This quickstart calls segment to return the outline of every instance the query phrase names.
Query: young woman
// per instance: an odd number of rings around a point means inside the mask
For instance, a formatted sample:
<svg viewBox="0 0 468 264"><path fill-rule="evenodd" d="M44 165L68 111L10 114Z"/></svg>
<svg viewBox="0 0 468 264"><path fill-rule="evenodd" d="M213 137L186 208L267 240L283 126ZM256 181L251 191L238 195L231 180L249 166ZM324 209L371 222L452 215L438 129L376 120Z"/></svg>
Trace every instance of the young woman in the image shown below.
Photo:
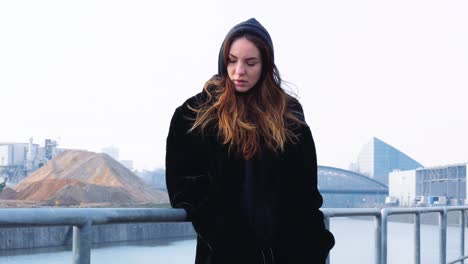
<svg viewBox="0 0 468 264"><path fill-rule="evenodd" d="M221 47L217 74L208 80L202 92L189 99L176 109L171 121L166 150L166 180L171 203L174 208L184 208L197 233L196 264L224 264L275 263L280 264L325 263L329 251L334 245L333 235L325 228L321 211L322 197L317 188L317 168L315 147L311 132L305 121L301 104L282 89L280 76L274 62L273 44L269 33L258 21L252 18L233 27L228 33Z"/></svg>

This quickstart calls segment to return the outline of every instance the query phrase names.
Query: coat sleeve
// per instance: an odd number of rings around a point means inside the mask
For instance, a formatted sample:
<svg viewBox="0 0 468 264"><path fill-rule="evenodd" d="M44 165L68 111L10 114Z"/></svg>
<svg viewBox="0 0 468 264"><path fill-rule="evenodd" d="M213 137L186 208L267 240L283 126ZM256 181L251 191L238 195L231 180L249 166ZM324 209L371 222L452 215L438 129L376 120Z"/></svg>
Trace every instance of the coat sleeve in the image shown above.
<svg viewBox="0 0 468 264"><path fill-rule="evenodd" d="M317 183L318 171L315 144L309 127L306 125L303 140L303 156L304 158L302 163L304 170L304 178L303 176L305 190L303 190L306 203L306 211L308 216L307 218L311 220L310 224L315 225L314 230L316 230L316 246L322 253L325 257L327 256L329 251L334 247L335 241L333 234L325 228L323 213L319 209L323 203L323 199L318 189Z"/></svg>
<svg viewBox="0 0 468 264"><path fill-rule="evenodd" d="M211 247L214 234L213 226L216 216L212 204L210 182L208 162L206 152L206 145L199 136L195 136L188 132L191 121L184 117L182 106L176 109L171 121L166 144L166 182L171 205L174 208L183 208L187 213L188 221L191 221L199 237L205 240L208 246Z"/></svg>
<svg viewBox="0 0 468 264"><path fill-rule="evenodd" d="M308 210L317 210L321 207L323 203L323 199L318 189L318 184L317 180L318 174L317 161L315 144L309 127L305 124L304 128L302 146L302 166L303 178L305 190L303 190L304 195L308 205ZM323 215L321 215L321 219L323 220Z"/></svg>
<svg viewBox="0 0 468 264"><path fill-rule="evenodd" d="M314 140L310 128L306 123L301 105L297 101L297 105L294 107L304 123L301 127L300 152L299 162L300 174L302 179L301 190L304 208L308 224L313 225L312 229L316 231L315 235L316 239L313 244L317 247L321 249L322 253L326 256L335 243L334 236L329 231L325 229L324 218L323 213L319 210L323 203L323 198L318 189L318 169L316 149Z"/></svg>
<svg viewBox="0 0 468 264"><path fill-rule="evenodd" d="M305 120L304 112L302 106L296 98L291 98L289 102L289 109L299 120L303 122L299 127L298 134L300 134L299 149L300 148L298 160L299 173L302 179L302 188L303 197L306 202L307 208L308 210L317 211L322 206L323 200L321 195L318 190L317 181L318 171L316 151L315 145L311 131Z"/></svg>

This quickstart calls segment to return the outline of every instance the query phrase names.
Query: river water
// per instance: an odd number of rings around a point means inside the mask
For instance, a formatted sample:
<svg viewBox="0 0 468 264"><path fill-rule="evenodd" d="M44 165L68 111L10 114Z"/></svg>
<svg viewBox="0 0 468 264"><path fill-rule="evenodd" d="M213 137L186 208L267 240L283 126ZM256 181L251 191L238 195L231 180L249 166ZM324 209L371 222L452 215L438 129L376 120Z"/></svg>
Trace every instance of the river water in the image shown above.
<svg viewBox="0 0 468 264"><path fill-rule="evenodd" d="M91 263L96 264L100 263L109 264L151 264L155 263L168 264L185 264L194 262L196 243L194 239L165 240L151 241L106 245L93 248L91 252ZM331 264L337 264L359 264L374 264L374 222L370 220L359 220L347 218L336 218L331 220L331 230L335 237L337 242L331 253ZM414 263L413 226L412 224L390 222L388 228L389 233L388 244L388 264ZM28 251L16 251L0 252L0 264L63 264L72 263L72 252L56 248L51 249ZM421 264L434 264L439 263L439 235L438 226L428 225L421 225ZM459 227L448 227L447 248L447 260L454 260L459 254Z"/></svg>

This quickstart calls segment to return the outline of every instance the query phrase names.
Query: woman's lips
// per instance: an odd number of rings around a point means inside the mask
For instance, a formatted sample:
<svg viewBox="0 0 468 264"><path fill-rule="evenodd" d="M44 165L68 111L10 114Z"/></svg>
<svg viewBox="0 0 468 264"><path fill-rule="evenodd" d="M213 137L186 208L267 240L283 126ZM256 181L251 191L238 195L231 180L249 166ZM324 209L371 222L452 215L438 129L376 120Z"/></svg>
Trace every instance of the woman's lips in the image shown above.
<svg viewBox="0 0 468 264"><path fill-rule="evenodd" d="M247 83L247 81L243 80L234 80L234 84L237 86L245 86Z"/></svg>

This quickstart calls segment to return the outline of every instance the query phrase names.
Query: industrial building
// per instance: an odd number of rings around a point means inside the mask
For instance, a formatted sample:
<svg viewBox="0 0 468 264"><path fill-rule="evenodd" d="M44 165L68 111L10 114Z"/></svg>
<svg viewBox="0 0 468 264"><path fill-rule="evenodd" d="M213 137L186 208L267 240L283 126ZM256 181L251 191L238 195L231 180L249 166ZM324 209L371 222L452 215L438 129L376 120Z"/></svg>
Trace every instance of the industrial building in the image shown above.
<svg viewBox="0 0 468 264"><path fill-rule="evenodd" d="M32 137L27 143L0 142L0 176L3 180L11 185L14 185L47 162L61 152L62 150L57 149L57 144L56 140L46 139L43 147L41 147L37 144L33 143Z"/></svg>
<svg viewBox="0 0 468 264"><path fill-rule="evenodd" d="M468 197L466 192L467 188L467 168L468 164L455 164L435 167L421 168L413 170L401 171L394 171L389 174L389 196L397 200L400 206L415 206L438 205L462 205L466 203Z"/></svg>
<svg viewBox="0 0 468 264"><path fill-rule="evenodd" d="M387 185L389 184L389 173L394 170L410 170L424 167L419 163L399 150L377 138L373 137L372 140L363 147L358 156L356 163L351 164L350 169L351 170L367 176L380 182Z"/></svg>

